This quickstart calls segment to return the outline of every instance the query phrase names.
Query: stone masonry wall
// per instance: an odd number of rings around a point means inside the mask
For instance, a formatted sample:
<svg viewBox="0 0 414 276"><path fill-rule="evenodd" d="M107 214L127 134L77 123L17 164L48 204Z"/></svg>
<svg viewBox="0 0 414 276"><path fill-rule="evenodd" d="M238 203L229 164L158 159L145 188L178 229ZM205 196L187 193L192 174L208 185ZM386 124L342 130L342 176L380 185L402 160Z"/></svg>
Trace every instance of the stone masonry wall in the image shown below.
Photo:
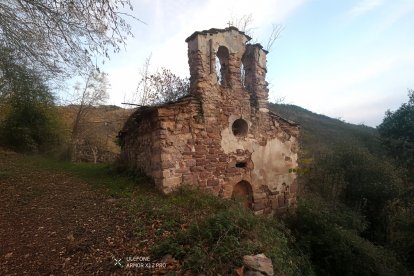
<svg viewBox="0 0 414 276"><path fill-rule="evenodd" d="M162 190L167 193L184 184L197 186L210 191L215 195L225 198L231 198L234 185L243 180L248 181L252 186L254 203L252 208L259 213L269 213L273 210L284 211L286 207L294 205L297 186L294 174L289 173L289 168L297 167L297 150L298 130L282 119L276 116L268 116L267 124L263 124L256 129L257 133L251 133L244 139L240 139L234 136L229 128L238 115L223 116L223 120L217 120L216 126L208 126L202 121L197 104L188 104L173 105L159 109L160 131L161 164L162 170L153 175L154 178L162 178ZM234 108L227 107L227 109L221 108L221 112L225 114L235 114ZM266 133L272 133L273 135L261 140L256 139L261 132ZM236 163L245 162L247 167L242 168L236 167Z"/></svg>
<svg viewBox="0 0 414 276"><path fill-rule="evenodd" d="M157 108L147 108L139 110L131 115L120 134L121 144L121 151L120 158L129 168L153 177L157 186L161 189L162 180L157 177L156 173L161 170L160 143L160 139L159 122L157 118Z"/></svg>

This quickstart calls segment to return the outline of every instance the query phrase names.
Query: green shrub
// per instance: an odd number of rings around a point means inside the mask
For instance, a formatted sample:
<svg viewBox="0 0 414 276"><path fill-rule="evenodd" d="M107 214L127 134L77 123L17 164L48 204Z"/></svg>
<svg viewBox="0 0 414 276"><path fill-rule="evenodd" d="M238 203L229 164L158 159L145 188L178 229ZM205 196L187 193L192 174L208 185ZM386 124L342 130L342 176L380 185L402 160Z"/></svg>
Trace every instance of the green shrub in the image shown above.
<svg viewBox="0 0 414 276"><path fill-rule="evenodd" d="M396 111L392 112L389 109L386 113L382 123L377 128L381 137L381 141L387 149L389 155L395 159L400 164L410 169L410 175L413 181L414 179L414 174L412 168L414 168L414 94L414 90L410 89L408 91L409 99L407 103L403 103Z"/></svg>
<svg viewBox="0 0 414 276"><path fill-rule="evenodd" d="M350 214L349 210L345 211L346 215L343 215L344 211L339 208L332 209L321 201L313 199L301 199L298 205L297 216L292 227L298 243L301 249L310 256L315 272L319 275L401 275L405 270L392 253L360 237L357 232L364 228L347 225ZM355 221L361 220L355 213Z"/></svg>
<svg viewBox="0 0 414 276"><path fill-rule="evenodd" d="M401 200L397 200L390 204L388 209L389 221L389 245L400 257L405 263L410 271L414 271L414 202L405 202Z"/></svg>
<svg viewBox="0 0 414 276"><path fill-rule="evenodd" d="M320 195L326 200L333 203L340 202L346 205L350 208L358 212L366 217L368 225L363 235L372 241L383 244L386 243L387 222L386 213L386 207L388 203L398 195L398 190L402 184L399 170L391 163L372 154L365 149L352 147L343 145L345 146L338 146L336 151L330 154L315 156L312 170L305 176L308 181L307 186L314 192Z"/></svg>

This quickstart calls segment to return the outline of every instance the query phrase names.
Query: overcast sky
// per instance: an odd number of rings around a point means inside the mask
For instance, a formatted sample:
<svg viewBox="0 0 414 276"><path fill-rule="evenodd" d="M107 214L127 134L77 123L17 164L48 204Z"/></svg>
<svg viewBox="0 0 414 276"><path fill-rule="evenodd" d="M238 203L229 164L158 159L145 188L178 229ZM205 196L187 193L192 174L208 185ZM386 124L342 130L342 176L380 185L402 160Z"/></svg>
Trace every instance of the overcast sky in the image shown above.
<svg viewBox="0 0 414 276"><path fill-rule="evenodd" d="M387 109L395 110L404 102L408 101L407 90L414 87L414 0L350 0L342 1L320 0L239 0L235 1L213 0L131 0L134 7L132 14L147 23L132 22L134 37L129 39L125 50L113 56L105 63L104 70L108 73L111 86L109 103L119 105L135 91L139 78L139 71L146 57L152 54L151 67L153 71L161 67L166 67L182 77L189 75L186 38L196 31L213 28L225 28L231 19L251 14L254 39L265 45L273 24L282 24L285 28L267 56L268 66L267 80L270 84L270 101L283 97L285 103L294 104L334 118L340 118L348 122L373 126L380 124Z"/></svg>

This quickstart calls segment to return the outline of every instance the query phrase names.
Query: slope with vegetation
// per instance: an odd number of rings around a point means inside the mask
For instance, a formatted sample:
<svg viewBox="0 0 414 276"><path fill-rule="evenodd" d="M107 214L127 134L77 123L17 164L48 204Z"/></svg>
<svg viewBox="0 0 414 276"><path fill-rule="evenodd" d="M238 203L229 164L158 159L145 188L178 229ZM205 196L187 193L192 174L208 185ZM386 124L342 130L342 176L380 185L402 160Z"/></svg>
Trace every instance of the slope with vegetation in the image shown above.
<svg viewBox="0 0 414 276"><path fill-rule="evenodd" d="M151 270L152 273L174 271L181 274L187 271L227 275L241 267L243 254L264 253L272 259L276 272L292 275L313 274L309 261L293 244L294 240L287 227L273 219L255 216L237 202L225 201L199 190L183 188L168 196L163 195L154 189L150 179L132 174L120 175L107 165L59 161L38 156L30 156L0 151L0 188L3 204L0 208L0 237L2 244L0 251L0 268L3 272L20 274L24 271L29 274L44 273L71 274L105 272L127 272L127 256L150 256L152 262L167 262L167 267L162 270ZM31 228L33 235L14 235L16 222L20 227L19 231L24 234ZM123 268L114 265L114 259L122 259ZM174 258L165 258L170 253Z"/></svg>
<svg viewBox="0 0 414 276"><path fill-rule="evenodd" d="M283 221L254 216L235 202L225 201L199 191L184 188L169 196L158 194L149 180L132 174L120 176L106 165L76 164L42 158L19 155L3 156L3 165L0 174L1 182L12 187L14 166L23 178L31 180L31 187L41 188L35 177L26 177L21 166L30 167L30 173L43 175L42 179L47 179L47 174L53 171L73 175L101 190L106 189L105 196L120 202L128 211L129 222L135 230L135 238L141 244L139 254L151 256L151 260L164 261L167 254L171 256L167 270L215 273L231 273L241 267L243 255L262 253L271 258L276 272L291 275L351 275L355 274L400 275L412 271L413 247L412 227L413 223L412 191L408 166L394 160L382 143L383 139L375 129L364 126L357 126L324 116L315 114L299 107L286 105L271 105L272 110L287 118L300 123L302 127L302 150L298 172L302 189L296 214ZM123 113L117 108L91 108L92 118L105 121L108 114ZM52 189L40 193L28 194L28 203L17 208L29 213L30 204L45 195L54 194ZM82 246L73 249L78 261L94 255L82 255L97 247L90 243L86 249ZM70 122L77 108L63 107L64 121ZM113 271L110 255L100 257L106 269ZM7 252L2 258L11 264L18 262ZM74 271L63 267L54 262L55 271ZM135 252L131 247L121 247L117 252Z"/></svg>
<svg viewBox="0 0 414 276"><path fill-rule="evenodd" d="M408 192L412 190L413 185L409 178L410 167L402 165L392 156L388 154L388 149L384 144L385 137L379 134L377 130L366 126L349 124L339 120L316 114L299 107L290 105L271 105L272 110L285 117L301 124L301 140L302 146L299 171L299 181L302 187L296 218L289 221L292 230L302 251L311 258L314 269L317 274L331 274L340 275L363 274L394 275L406 273L406 269L412 272L413 237L409 234L413 225L413 210L407 199L412 202L413 197ZM406 103L402 106L407 109Z"/></svg>

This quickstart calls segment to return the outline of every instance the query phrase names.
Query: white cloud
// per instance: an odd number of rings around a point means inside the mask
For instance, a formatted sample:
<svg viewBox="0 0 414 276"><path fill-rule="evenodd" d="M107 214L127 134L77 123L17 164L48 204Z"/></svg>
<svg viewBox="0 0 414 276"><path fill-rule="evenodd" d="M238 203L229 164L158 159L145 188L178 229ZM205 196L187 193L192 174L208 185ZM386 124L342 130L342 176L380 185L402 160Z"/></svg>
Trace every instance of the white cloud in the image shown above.
<svg viewBox="0 0 414 276"><path fill-rule="evenodd" d="M414 1L410 0L399 0L401 1L396 1L391 4L389 4L387 15L382 21L381 24L378 29L378 32L381 32L391 27L391 26L402 18L408 15L411 15L414 10Z"/></svg>
<svg viewBox="0 0 414 276"><path fill-rule="evenodd" d="M362 0L364 1L360 2L357 4L351 9L349 13L350 17L356 17L366 13L384 4L384 0Z"/></svg>

